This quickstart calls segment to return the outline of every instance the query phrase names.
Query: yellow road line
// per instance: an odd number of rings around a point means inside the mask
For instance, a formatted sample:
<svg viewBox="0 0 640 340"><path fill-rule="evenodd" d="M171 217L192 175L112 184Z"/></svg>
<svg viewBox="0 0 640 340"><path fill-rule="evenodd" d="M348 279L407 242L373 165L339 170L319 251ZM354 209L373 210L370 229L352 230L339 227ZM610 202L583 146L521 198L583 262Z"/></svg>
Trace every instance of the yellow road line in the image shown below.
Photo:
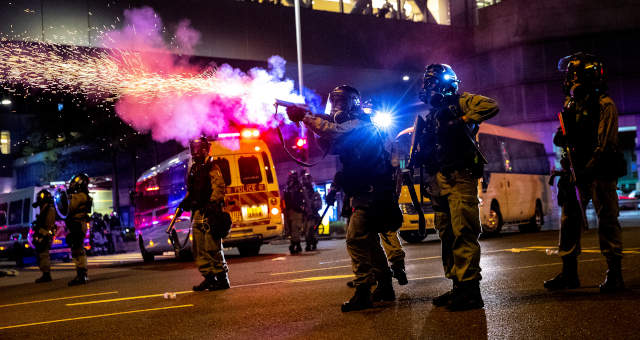
<svg viewBox="0 0 640 340"><path fill-rule="evenodd" d="M79 298L86 297L104 295L112 294L116 294L119 292L117 291L112 291L110 292L97 293L82 295L72 296L66 297L54 298L39 300L23 302L10 304L0 305L0 308L7 307L22 305L38 303L54 301L62 300Z"/></svg>
<svg viewBox="0 0 640 340"><path fill-rule="evenodd" d="M170 306L166 307L154 308L138 310L135 310L120 312L104 314L94 315L78 317L63 319L46 321L15 325L5 326L0 327L0 330L7 329L25 327L46 324L65 322L78 320L98 318L112 316L129 314L145 312L163 310L180 308L193 307L193 304L188 304L186 305Z"/></svg>
<svg viewBox="0 0 640 340"><path fill-rule="evenodd" d="M325 280L339 279L346 278L350 278L354 276L353 274L348 274L350 275L344 275L324 276L320 276L303 278L297 279L289 280L286 282L309 282Z"/></svg>
<svg viewBox="0 0 640 340"><path fill-rule="evenodd" d="M346 266L341 266L327 267L311 269L302 270L286 272L274 273L269 274L272 276L291 274L309 272L320 271L334 269L345 268L349 268L352 266L348 265L344 265Z"/></svg>
<svg viewBox="0 0 640 340"><path fill-rule="evenodd" d="M137 296L118 298L102 300L98 300L82 302L66 304L66 306L73 306L86 305L102 303L114 302L132 300L149 298L158 297L163 297L165 293L160 293L162 294L156 294ZM193 293L193 291L183 291L179 292L175 292L175 294L182 294Z"/></svg>

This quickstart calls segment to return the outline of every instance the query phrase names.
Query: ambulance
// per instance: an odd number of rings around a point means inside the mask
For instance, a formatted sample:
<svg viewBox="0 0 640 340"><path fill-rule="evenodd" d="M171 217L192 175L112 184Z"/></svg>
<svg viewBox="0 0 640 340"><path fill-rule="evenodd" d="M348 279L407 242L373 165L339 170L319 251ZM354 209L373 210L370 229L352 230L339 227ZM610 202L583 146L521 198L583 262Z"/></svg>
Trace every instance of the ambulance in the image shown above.
<svg viewBox="0 0 640 340"><path fill-rule="evenodd" d="M243 128L239 132L218 134L211 142L210 156L221 171L226 185L225 202L225 210L232 216L232 226L229 234L223 241L224 248L237 247L242 256L250 256L257 255L262 244L281 236L283 232L283 220L279 188L273 160L268 146L260 137L260 130L253 128ZM190 215L187 211L179 217L175 226L178 237L177 245L171 242L166 231L176 209L186 194L186 179L191 160L190 151L186 150L143 172L137 181L134 199L135 212L134 219L140 251L145 261L152 261L156 255L172 252L178 257L190 257L192 237L190 226Z"/></svg>

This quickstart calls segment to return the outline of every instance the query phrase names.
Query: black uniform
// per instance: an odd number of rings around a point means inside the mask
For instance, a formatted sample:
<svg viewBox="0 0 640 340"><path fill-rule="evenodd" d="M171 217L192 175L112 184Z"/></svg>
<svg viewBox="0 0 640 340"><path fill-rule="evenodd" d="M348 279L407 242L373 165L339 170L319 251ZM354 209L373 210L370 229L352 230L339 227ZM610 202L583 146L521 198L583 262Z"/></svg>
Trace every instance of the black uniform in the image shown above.
<svg viewBox="0 0 640 340"><path fill-rule="evenodd" d="M36 283L46 282L51 281L50 270L50 256L49 252L51 247L53 236L55 232L55 224L56 212L52 201L49 201L38 204L39 202L34 203L33 207L40 206L40 211L36 218L34 228L33 242L38 255L37 258L39 267L42 273L42 277L36 280Z"/></svg>

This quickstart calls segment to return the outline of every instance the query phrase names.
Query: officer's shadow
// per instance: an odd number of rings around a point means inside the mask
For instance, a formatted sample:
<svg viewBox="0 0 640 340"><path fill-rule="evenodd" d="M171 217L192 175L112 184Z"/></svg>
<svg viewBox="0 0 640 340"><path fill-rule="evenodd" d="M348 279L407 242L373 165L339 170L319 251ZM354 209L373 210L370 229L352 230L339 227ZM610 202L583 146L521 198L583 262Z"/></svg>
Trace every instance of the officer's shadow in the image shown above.
<svg viewBox="0 0 640 340"><path fill-rule="evenodd" d="M458 312L451 312L443 307L434 307L426 317L421 329L416 338L424 339L428 338L447 339L487 339L488 337L486 314L484 309L480 309Z"/></svg>

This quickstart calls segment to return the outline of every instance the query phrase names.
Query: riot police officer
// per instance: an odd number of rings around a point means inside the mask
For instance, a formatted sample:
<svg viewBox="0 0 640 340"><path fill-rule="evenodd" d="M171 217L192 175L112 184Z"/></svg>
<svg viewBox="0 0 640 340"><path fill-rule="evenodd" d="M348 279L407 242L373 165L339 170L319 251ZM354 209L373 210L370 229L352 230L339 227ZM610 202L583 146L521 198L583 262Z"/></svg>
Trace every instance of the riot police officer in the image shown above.
<svg viewBox="0 0 640 340"><path fill-rule="evenodd" d="M49 253L55 229L55 224L56 212L53 203L52 195L45 188L38 192L36 200L32 205L33 208L39 207L39 213L36 218L34 228L33 241L37 254L38 266L42 273L41 277L35 280L36 283L52 282L50 271L50 255Z"/></svg>
<svg viewBox="0 0 640 340"><path fill-rule="evenodd" d="M81 173L72 177L68 188L69 198L69 208L65 223L68 233L66 237L67 244L70 246L77 273L76 277L68 283L71 286L85 284L89 281L87 275L88 269L86 251L84 247L84 241L88 227L89 216L92 206L92 199L89 195L89 190L88 188L90 179L87 174Z"/></svg>
<svg viewBox="0 0 640 340"><path fill-rule="evenodd" d="M318 192L314 190L312 177L306 170L302 174L302 184L304 195L305 206L304 217L304 230L306 247L305 245L305 251L309 251L316 250L318 241L317 238L317 230L316 228L320 222L320 215L318 211L322 208L322 201Z"/></svg>
<svg viewBox="0 0 640 340"><path fill-rule="evenodd" d="M289 174L287 181L287 185L284 193L285 207L285 221L287 232L290 238L290 243L289 250L292 255L298 254L302 251L301 242L301 234L304 229L304 223L305 201L304 190L298 176L298 173L293 169Z"/></svg>
<svg viewBox="0 0 640 340"><path fill-rule="evenodd" d="M560 71L564 73L563 89L566 97L562 114L566 136L560 128L554 137L555 144L571 151L571 164L568 153L564 153L561 162L565 171L558 183L558 202L562 209L559 249L563 264L561 273L544 283L545 288L552 290L559 289L576 288L580 286L577 271L577 257L581 251L580 238L584 223L582 216L589 200L593 199L593 204L598 215L598 224L601 253L605 256L608 266L605 280L600 286L601 292L614 292L624 289L621 268L622 250L621 227L618 220L617 178L625 173L626 167L622 154L618 151L618 112L612 99L608 96L603 63L595 56L582 53L577 53L561 59L558 65ZM572 165L575 172L576 183L571 182L569 171ZM580 201L576 197L574 185L579 189Z"/></svg>
<svg viewBox="0 0 640 340"><path fill-rule="evenodd" d="M458 78L450 66L445 64L432 64L426 67L423 86L420 92L420 99L432 107L424 119L424 124L416 124L416 133L422 136L421 153L421 162L427 173L426 190L431 199L435 213L435 226L438 231L442 246L442 258L445 276L453 282L453 289L433 299L434 306L444 306L453 311L480 308L484 306L480 291L480 246L478 239L481 230L479 214L477 184L482 174L484 161L475 139L479 123L496 115L499 109L495 100L482 96L466 93L458 94Z"/></svg>
<svg viewBox="0 0 640 340"><path fill-rule="evenodd" d="M333 153L337 153L342 164L341 179L337 184L349 199L352 212L348 222L346 241L356 279L354 280L356 290L353 297L342 305L341 311L346 312L371 308L373 301L395 301L395 294L392 284L392 274L381 246L378 233L391 228L397 229L402 222L402 216L394 196L394 184L389 152L384 149L384 140L370 120L369 116L362 111L359 92L351 86L344 85L335 88L329 95L331 106L331 113L329 119L324 115L313 115L295 108L287 108L288 117L295 122L303 121L306 126L320 137L320 145L329 145ZM372 295L370 288L377 283L376 288Z"/></svg>
<svg viewBox="0 0 640 340"><path fill-rule="evenodd" d="M228 232L228 227L222 219L225 189L225 183L220 169L209 155L211 145L205 136L190 142L192 161L187 180L187 194L180 204L180 208L191 211L191 227L193 235L192 248L196 265L205 279L199 284L193 287L193 291L214 290L221 290L230 288L228 276L228 269L223 252L222 239Z"/></svg>

